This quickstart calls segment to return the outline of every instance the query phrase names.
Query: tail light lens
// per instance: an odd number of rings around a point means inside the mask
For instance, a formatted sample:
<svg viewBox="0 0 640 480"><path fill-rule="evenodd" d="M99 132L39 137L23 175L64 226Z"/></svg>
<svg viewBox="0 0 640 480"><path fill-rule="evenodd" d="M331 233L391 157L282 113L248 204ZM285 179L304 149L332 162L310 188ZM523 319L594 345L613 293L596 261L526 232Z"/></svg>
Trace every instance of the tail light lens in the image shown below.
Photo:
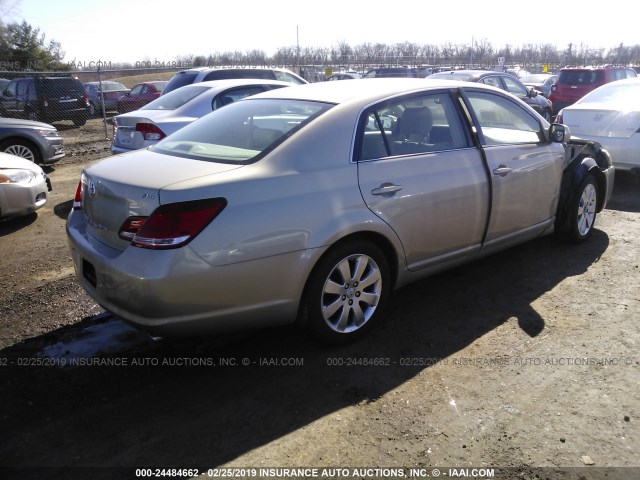
<svg viewBox="0 0 640 480"><path fill-rule="evenodd" d="M227 205L226 199L222 198L209 199L176 203L159 206L149 217L134 216L127 219L120 228L119 237L130 242L134 246L152 249L168 249L177 248L185 245L198 235L208 224L212 222Z"/></svg>
<svg viewBox="0 0 640 480"><path fill-rule="evenodd" d="M72 206L73 211L74 210L82 210L82 180L80 180L77 187Z"/></svg>
<svg viewBox="0 0 640 480"><path fill-rule="evenodd" d="M156 125L152 123L137 123L135 129L137 131L142 133L144 140L150 140L155 141L163 139L166 136L162 130Z"/></svg>

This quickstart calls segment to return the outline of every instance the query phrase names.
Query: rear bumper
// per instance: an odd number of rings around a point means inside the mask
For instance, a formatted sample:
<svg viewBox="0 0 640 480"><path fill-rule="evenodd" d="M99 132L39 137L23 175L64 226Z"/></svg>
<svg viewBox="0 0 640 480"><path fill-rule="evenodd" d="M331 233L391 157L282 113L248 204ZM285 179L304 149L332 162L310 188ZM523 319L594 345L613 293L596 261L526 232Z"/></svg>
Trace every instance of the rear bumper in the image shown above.
<svg viewBox="0 0 640 480"><path fill-rule="evenodd" d="M83 214L73 210L67 221L68 240L77 278L89 295L102 307L135 326L159 335L187 335L289 324L295 321L305 279L300 273L306 270L301 267L308 263L307 252L295 252L221 266L213 266L207 263L188 246L171 250L157 251L134 247L120 251L102 244L87 234ZM289 272L276 281L273 272Z"/></svg>

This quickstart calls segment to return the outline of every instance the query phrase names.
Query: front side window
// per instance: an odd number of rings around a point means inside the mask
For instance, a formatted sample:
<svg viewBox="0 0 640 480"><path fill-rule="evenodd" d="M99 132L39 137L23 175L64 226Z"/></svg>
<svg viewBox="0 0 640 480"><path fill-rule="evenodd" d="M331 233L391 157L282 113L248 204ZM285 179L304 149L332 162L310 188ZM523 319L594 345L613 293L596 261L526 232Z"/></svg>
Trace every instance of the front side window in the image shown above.
<svg viewBox="0 0 640 480"><path fill-rule="evenodd" d="M233 103L206 116L177 131L151 148L158 153L212 162L245 164L257 161L287 138L333 106L329 104L309 101L278 99L250 99L246 101Z"/></svg>
<svg viewBox="0 0 640 480"><path fill-rule="evenodd" d="M467 147L469 143L453 101L447 92L414 96L388 102L368 110L363 117L356 147L356 160L369 160L391 156L426 153Z"/></svg>
<svg viewBox="0 0 640 480"><path fill-rule="evenodd" d="M499 95L484 92L470 91L467 94L471 105L478 119L484 139L483 144L488 145L534 143L542 142L543 136L540 123L514 101Z"/></svg>
<svg viewBox="0 0 640 480"><path fill-rule="evenodd" d="M130 95L133 96L135 96L140 95L141 91L142 93L143 85L137 85L130 91Z"/></svg>

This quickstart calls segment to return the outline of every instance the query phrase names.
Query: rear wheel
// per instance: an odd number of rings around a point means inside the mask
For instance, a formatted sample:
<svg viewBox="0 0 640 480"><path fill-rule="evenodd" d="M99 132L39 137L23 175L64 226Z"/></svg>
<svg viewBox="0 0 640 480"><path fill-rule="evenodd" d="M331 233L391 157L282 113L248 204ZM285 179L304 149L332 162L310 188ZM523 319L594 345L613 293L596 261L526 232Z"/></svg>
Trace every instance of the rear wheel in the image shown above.
<svg viewBox="0 0 640 480"><path fill-rule="evenodd" d="M391 287L388 262L382 251L373 244L357 241L352 241L332 248L320 261L310 276L302 301L302 319L306 326L315 337L331 343L343 343L357 339L378 323Z"/></svg>
<svg viewBox="0 0 640 480"><path fill-rule="evenodd" d="M85 125L87 120L86 116L82 115L84 116L75 117L73 120L74 125L77 126L81 126Z"/></svg>
<svg viewBox="0 0 640 480"><path fill-rule="evenodd" d="M34 145L27 141L20 139L10 139L0 143L0 151L9 154L15 155L35 163L40 163L40 153Z"/></svg>
<svg viewBox="0 0 640 480"><path fill-rule="evenodd" d="M568 210L563 215L567 218L560 218L556 228L557 232L562 239L574 243L580 243L586 240L592 233L596 219L598 194L597 184L593 175L587 174L583 179L579 186L572 195L569 202Z"/></svg>

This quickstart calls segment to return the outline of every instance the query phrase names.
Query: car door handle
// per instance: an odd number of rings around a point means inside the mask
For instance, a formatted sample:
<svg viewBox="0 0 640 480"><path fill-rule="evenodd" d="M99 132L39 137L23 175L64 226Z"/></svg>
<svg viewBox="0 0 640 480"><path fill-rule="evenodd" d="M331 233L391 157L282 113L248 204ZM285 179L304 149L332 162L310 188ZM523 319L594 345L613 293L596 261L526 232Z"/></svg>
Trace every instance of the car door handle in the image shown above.
<svg viewBox="0 0 640 480"><path fill-rule="evenodd" d="M496 175L503 177L510 173L512 169L503 165L500 165L499 167L493 170L493 174Z"/></svg>
<svg viewBox="0 0 640 480"><path fill-rule="evenodd" d="M381 187L375 188L371 191L372 195L382 195L389 194L393 193L402 189L402 186L390 184L391 183L385 183L380 186Z"/></svg>

